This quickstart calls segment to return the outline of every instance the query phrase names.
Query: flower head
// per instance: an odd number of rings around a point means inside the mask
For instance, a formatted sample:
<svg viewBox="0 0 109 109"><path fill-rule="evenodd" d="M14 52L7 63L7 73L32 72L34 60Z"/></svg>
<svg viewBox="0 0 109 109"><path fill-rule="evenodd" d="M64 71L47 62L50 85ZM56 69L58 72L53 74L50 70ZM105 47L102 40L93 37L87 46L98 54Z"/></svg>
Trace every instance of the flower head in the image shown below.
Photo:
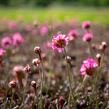
<svg viewBox="0 0 109 109"><path fill-rule="evenodd" d="M88 21L84 21L86 22L83 22L82 27L84 29L89 29L91 25L92 24Z"/></svg>
<svg viewBox="0 0 109 109"><path fill-rule="evenodd" d="M12 38L14 47L15 46L18 46L22 44L24 41L24 39L21 34L17 32L16 34L15 32Z"/></svg>
<svg viewBox="0 0 109 109"><path fill-rule="evenodd" d="M67 36L63 34L60 33L55 36L53 36L52 43L51 45L53 50L55 50L59 52L61 52L65 49L63 48L68 44L68 40L69 41Z"/></svg>
<svg viewBox="0 0 109 109"><path fill-rule="evenodd" d="M10 37L6 36L7 37L3 37L1 41L1 44L3 48L8 48L12 43L12 41Z"/></svg>
<svg viewBox="0 0 109 109"><path fill-rule="evenodd" d="M5 55L6 51L4 49L0 48L0 58L1 58Z"/></svg>
<svg viewBox="0 0 109 109"><path fill-rule="evenodd" d="M88 58L87 60L84 60L82 65L80 69L80 72L82 76L85 76L86 74L92 76L95 70L98 66L97 62L92 58Z"/></svg>
<svg viewBox="0 0 109 109"><path fill-rule="evenodd" d="M77 38L78 37L78 33L77 30L73 29L71 30L70 31L68 34L70 40L73 40Z"/></svg>
<svg viewBox="0 0 109 109"><path fill-rule="evenodd" d="M93 34L91 33L86 33L83 37L83 41L88 42L90 42L93 38Z"/></svg>

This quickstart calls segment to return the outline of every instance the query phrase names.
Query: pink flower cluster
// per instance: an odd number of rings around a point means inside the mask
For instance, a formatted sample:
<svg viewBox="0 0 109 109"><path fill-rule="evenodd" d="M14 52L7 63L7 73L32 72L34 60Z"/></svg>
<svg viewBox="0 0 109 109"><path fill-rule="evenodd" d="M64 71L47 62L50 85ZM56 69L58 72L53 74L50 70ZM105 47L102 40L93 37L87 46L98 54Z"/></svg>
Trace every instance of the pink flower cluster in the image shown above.
<svg viewBox="0 0 109 109"><path fill-rule="evenodd" d="M98 66L97 62L92 58L88 58L87 60L84 60L82 65L80 69L80 72L82 76L88 75L93 76L93 74L95 71L95 70Z"/></svg>
<svg viewBox="0 0 109 109"><path fill-rule="evenodd" d="M52 40L52 44L51 45L53 50L55 50L59 52L61 52L65 49L63 48L68 44L69 38L65 35L60 33L55 36L53 36Z"/></svg>
<svg viewBox="0 0 109 109"><path fill-rule="evenodd" d="M12 37L10 37L6 36L1 39L1 46L4 48L9 48L11 46L16 46L14 47L21 45L23 42L24 44L24 39L20 33L16 32L17 33L14 33Z"/></svg>

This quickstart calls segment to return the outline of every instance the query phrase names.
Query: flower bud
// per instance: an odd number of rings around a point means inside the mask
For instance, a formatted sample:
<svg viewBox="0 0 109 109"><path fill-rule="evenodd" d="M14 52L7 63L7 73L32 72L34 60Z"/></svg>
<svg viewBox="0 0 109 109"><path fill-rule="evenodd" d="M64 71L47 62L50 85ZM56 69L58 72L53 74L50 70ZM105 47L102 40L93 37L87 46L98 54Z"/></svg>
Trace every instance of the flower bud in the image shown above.
<svg viewBox="0 0 109 109"><path fill-rule="evenodd" d="M101 44L104 51L107 47L107 43L106 42L102 42Z"/></svg>
<svg viewBox="0 0 109 109"><path fill-rule="evenodd" d="M82 27L84 29L89 29L91 25L92 24L88 21L84 21L86 22L83 22Z"/></svg>
<svg viewBox="0 0 109 109"><path fill-rule="evenodd" d="M23 88L23 83L22 79L25 78L24 69L24 67L20 65L18 65L14 67L13 70L13 74L17 79L19 83L20 88Z"/></svg>
<svg viewBox="0 0 109 109"><path fill-rule="evenodd" d="M37 54L40 54L41 52L41 50L39 46L37 46L34 48L34 52Z"/></svg>
<svg viewBox="0 0 109 109"><path fill-rule="evenodd" d="M33 59L32 64L33 64L38 67L40 63L40 60L38 58L34 58L36 59Z"/></svg>
<svg viewBox="0 0 109 109"><path fill-rule="evenodd" d="M31 72L31 68L28 64L25 68L24 66L24 71L28 73Z"/></svg>
<svg viewBox="0 0 109 109"><path fill-rule="evenodd" d="M71 61L71 57L70 56L66 56L66 58L65 58L68 63L72 62Z"/></svg>
<svg viewBox="0 0 109 109"><path fill-rule="evenodd" d="M17 84L15 80L13 80L9 82L9 87L12 88L16 88Z"/></svg>
<svg viewBox="0 0 109 109"><path fill-rule="evenodd" d="M34 81L31 81L31 86L35 88L36 86L36 81L32 80Z"/></svg>
<svg viewBox="0 0 109 109"><path fill-rule="evenodd" d="M101 60L101 54L97 54L96 56L98 63L99 67L100 66Z"/></svg>

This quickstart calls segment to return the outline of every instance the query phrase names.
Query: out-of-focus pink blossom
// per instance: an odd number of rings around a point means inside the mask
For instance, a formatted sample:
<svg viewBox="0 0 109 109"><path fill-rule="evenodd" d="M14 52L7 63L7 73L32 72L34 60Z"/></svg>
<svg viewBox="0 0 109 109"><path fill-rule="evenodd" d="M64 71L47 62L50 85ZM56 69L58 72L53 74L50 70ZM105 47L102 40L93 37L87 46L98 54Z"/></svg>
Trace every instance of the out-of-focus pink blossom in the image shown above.
<svg viewBox="0 0 109 109"><path fill-rule="evenodd" d="M51 48L51 44L48 40L45 44L44 42L44 48L48 49Z"/></svg>
<svg viewBox="0 0 109 109"><path fill-rule="evenodd" d="M24 78L24 67L20 65L15 65L17 66L14 66L12 74L14 76L17 78Z"/></svg>
<svg viewBox="0 0 109 109"><path fill-rule="evenodd" d="M82 65L80 69L80 72L82 76L85 76L86 74L90 76L93 76L93 74L95 71L95 70L98 66L97 62L92 58L88 58L87 60L84 60Z"/></svg>
<svg viewBox="0 0 109 109"><path fill-rule="evenodd" d="M13 70L14 72L19 73L20 72L24 72L24 67L20 65L18 65L14 67Z"/></svg>
<svg viewBox="0 0 109 109"><path fill-rule="evenodd" d="M15 21L10 21L8 24L9 29L13 29L11 30L15 29L13 30L17 29L17 25Z"/></svg>
<svg viewBox="0 0 109 109"><path fill-rule="evenodd" d="M65 46L67 45L69 40L67 36L63 34L60 33L58 34L54 36L53 36L52 40L52 44L51 45L53 50L55 50L59 52L62 52L63 51Z"/></svg>
<svg viewBox="0 0 109 109"><path fill-rule="evenodd" d="M49 30L48 31L48 26L42 26L39 31L40 35L42 36L46 36L47 35Z"/></svg>
<svg viewBox="0 0 109 109"><path fill-rule="evenodd" d="M77 30L73 29L71 30L70 30L69 34L68 32L69 40L74 40L78 37L78 33Z"/></svg>
<svg viewBox="0 0 109 109"><path fill-rule="evenodd" d="M84 21L86 22L83 22L82 27L84 29L89 29L91 25L92 24L88 21Z"/></svg>
<svg viewBox="0 0 109 109"><path fill-rule="evenodd" d="M7 48L10 47L11 43L12 45L12 41L10 37L6 36L7 37L3 37L1 41L1 45L3 48Z"/></svg>
<svg viewBox="0 0 109 109"><path fill-rule="evenodd" d="M1 58L5 55L6 51L4 49L0 48L0 58Z"/></svg>
<svg viewBox="0 0 109 109"><path fill-rule="evenodd" d="M93 34L88 32L89 33L86 33L83 37L83 41L88 42L90 42L93 38Z"/></svg>
<svg viewBox="0 0 109 109"><path fill-rule="evenodd" d="M27 32L31 32L32 30L32 26L31 25L27 25L26 24L25 29Z"/></svg>
<svg viewBox="0 0 109 109"><path fill-rule="evenodd" d="M14 46L18 46L22 44L23 42L24 44L24 39L20 33L17 32L13 34L12 38L13 44Z"/></svg>

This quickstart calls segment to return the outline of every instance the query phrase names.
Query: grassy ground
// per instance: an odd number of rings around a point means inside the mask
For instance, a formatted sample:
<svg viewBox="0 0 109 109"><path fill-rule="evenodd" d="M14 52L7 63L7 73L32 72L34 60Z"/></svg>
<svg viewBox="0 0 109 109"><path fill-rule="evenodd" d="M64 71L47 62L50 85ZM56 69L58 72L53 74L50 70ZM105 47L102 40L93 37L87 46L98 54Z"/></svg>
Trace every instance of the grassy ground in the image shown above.
<svg viewBox="0 0 109 109"><path fill-rule="evenodd" d="M47 21L51 22L52 21L58 20L61 21L65 20L76 19L81 21L85 20L89 20L100 24L108 25L109 23L109 9L99 8L100 9L96 8L97 9L93 8L83 8L77 7L78 8L73 7L75 8L68 7L70 8L66 7L65 8L63 7L60 8L58 7L53 8L55 7L51 8L42 9L36 8L17 8L19 9L13 8L15 9L11 8L0 8L0 19L5 19L3 18L7 19L18 20L21 18L23 18L26 22L35 20L36 19L37 19L42 22L47 20Z"/></svg>

